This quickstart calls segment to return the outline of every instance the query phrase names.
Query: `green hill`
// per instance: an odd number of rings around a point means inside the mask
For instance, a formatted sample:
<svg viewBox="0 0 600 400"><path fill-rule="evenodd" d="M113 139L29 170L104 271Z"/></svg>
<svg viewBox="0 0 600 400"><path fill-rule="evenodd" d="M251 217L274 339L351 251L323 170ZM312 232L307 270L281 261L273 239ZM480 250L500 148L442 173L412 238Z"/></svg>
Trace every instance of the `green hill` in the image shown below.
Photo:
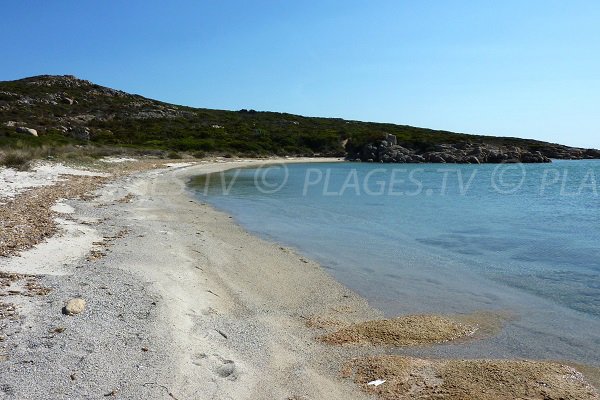
<svg viewBox="0 0 600 400"><path fill-rule="evenodd" d="M397 144L418 155L439 151L439 145L460 146L482 145L502 149L516 146L524 151L541 152L545 157L564 158L600 158L600 152L577 149L531 140L471 135L391 124L350 121L340 119L307 117L291 114L248 110L230 111L194 108L169 104L97 85L71 76L37 76L19 80L0 82L0 146L8 147L15 146L58 145L70 143L88 143L101 145L194 152L242 154L248 156L277 155L308 155L360 157L362 149L369 143L379 143L388 134L396 135ZM38 137L33 136L23 128L36 129Z"/></svg>

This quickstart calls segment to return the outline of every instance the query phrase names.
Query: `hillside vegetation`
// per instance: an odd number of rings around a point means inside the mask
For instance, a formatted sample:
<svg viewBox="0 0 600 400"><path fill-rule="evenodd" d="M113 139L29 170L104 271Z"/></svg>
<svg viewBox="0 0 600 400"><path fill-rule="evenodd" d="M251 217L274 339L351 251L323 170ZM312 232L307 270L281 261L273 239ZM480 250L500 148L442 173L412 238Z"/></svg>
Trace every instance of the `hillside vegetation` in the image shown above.
<svg viewBox="0 0 600 400"><path fill-rule="evenodd" d="M39 76L13 81L0 82L0 147L55 146L67 144L90 144L148 149L183 151L193 153L239 154L247 156L294 155L347 156L358 159L365 146L382 141L388 133L396 136L397 144L417 154L439 151L439 145L460 146L484 145L499 148L517 147L524 151L541 152L545 157L564 158L586 158L599 157L600 153L530 140L470 135L391 124L350 121L340 119L305 117L291 114L248 110L230 111L194 108L169 104L97 85L71 76Z"/></svg>

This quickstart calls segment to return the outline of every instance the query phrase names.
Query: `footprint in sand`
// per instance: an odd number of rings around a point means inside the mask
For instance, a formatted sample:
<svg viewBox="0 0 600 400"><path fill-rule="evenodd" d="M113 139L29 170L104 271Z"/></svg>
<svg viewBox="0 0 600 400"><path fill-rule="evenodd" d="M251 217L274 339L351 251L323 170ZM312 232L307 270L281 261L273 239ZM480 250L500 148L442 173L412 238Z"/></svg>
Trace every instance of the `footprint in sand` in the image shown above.
<svg viewBox="0 0 600 400"><path fill-rule="evenodd" d="M206 366L218 377L230 380L236 380L238 377L238 368L233 360L226 359L216 354L214 355L209 355L202 353L192 355L192 363L197 366Z"/></svg>

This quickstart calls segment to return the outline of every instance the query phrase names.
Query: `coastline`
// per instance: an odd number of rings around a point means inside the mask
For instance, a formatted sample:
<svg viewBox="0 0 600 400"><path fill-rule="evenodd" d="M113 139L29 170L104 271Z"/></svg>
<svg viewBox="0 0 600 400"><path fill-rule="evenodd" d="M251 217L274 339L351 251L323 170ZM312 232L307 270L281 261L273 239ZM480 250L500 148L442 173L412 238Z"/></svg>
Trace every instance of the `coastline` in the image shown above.
<svg viewBox="0 0 600 400"><path fill-rule="evenodd" d="M367 303L327 275L317 264L306 260L292 251L248 234L226 215L194 200L182 191L187 177L238 167L266 163L262 160L175 166L165 170L153 170L116 180L100 189L96 198L86 201L65 201L74 210L68 217L70 229L23 253L21 257L0 260L2 269L43 276L40 283L52 289L49 295L18 304L26 320L21 329L6 339L9 357L0 367L2 384L11 398L53 398L115 395L120 398L147 399L169 395L177 399L198 398L240 399L271 398L326 398L331 399L368 398L359 388L337 376L349 352L314 341L315 331L306 326L306 318L330 312L350 322L381 317ZM72 318L59 312L67 299L82 297L88 302L85 312ZM41 269L38 263L57 242L64 251L73 246L81 250L76 254L45 261ZM96 251L103 255L97 258L83 257L86 252ZM274 164L288 160L269 160Z"/></svg>
<svg viewBox="0 0 600 400"><path fill-rule="evenodd" d="M371 398L355 383L338 375L351 358L385 354L385 349L331 346L318 341L319 329L333 322L342 325L383 318L381 313L334 279L316 263L287 248L248 233L224 213L194 199L185 191L186 181L193 176L234 168L285 162L331 162L327 159L274 160L176 163L167 169L150 170L118 179L99 189L96 199L63 201L68 207L61 228L63 235L56 235L18 257L0 260L0 269L43 276L40 283L53 290L46 296L19 302L26 320L20 330L6 340L10 357L0 365L0 384L8 398L91 398L260 399L363 399ZM66 300L79 296L88 302L83 314L72 317L59 313ZM54 258L47 255L58 248L62 251ZM77 248L75 255L66 250Z"/></svg>

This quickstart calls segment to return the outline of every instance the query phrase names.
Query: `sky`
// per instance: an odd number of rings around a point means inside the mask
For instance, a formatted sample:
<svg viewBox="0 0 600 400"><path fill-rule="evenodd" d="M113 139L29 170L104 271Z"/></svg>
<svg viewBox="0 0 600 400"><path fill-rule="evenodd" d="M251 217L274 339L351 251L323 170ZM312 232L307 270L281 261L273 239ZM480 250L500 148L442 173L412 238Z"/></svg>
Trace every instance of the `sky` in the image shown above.
<svg viewBox="0 0 600 400"><path fill-rule="evenodd" d="M577 146L600 148L600 1L510 0L496 1L420 0L266 1L200 0L140 1L2 0L0 80L11 80L39 74L71 74L96 83L172 103L200 107L236 110L244 108L366 121L389 122L458 132L531 138Z"/></svg>

